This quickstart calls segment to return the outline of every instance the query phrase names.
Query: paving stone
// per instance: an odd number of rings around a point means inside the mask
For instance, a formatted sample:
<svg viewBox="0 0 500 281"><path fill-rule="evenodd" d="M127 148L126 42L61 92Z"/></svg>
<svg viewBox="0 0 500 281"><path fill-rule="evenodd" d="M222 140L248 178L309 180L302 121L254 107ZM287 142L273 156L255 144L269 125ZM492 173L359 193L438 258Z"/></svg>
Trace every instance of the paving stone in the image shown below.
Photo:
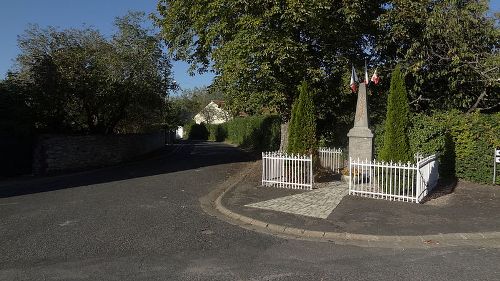
<svg viewBox="0 0 500 281"><path fill-rule="evenodd" d="M327 218L340 202L344 196L348 194L348 186L343 183L335 183L325 187L311 191L299 194L287 196L265 201L249 204L245 206L256 208L300 215L325 219Z"/></svg>

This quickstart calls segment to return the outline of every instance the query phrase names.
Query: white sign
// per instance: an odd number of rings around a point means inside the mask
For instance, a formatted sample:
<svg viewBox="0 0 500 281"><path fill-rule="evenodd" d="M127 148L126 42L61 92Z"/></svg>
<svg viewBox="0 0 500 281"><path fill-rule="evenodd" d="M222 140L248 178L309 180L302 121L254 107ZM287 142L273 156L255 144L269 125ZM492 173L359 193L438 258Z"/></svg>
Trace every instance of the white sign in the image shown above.
<svg viewBox="0 0 500 281"><path fill-rule="evenodd" d="M498 157L500 157L500 149L496 149L495 151L495 155Z"/></svg>
<svg viewBox="0 0 500 281"><path fill-rule="evenodd" d="M500 163L500 157L496 157L496 163Z"/></svg>

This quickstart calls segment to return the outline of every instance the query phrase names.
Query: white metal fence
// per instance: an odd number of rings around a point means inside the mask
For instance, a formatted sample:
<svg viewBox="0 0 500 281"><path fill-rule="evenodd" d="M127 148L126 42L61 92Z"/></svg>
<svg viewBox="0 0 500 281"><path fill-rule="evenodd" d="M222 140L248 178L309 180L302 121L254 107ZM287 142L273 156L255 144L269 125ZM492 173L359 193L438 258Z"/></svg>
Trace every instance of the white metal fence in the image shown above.
<svg viewBox="0 0 500 281"><path fill-rule="evenodd" d="M297 155L291 155L279 151L275 152L262 152L262 186L271 186L296 189L312 189L313 185L313 178L312 155L305 156Z"/></svg>
<svg viewBox="0 0 500 281"><path fill-rule="evenodd" d="M349 182L349 194L381 199L393 200L418 203L436 186L439 176L437 154L421 159L415 164L409 163L405 164L397 163L387 163L374 161L370 162L350 159L349 170L350 179Z"/></svg>
<svg viewBox="0 0 500 281"><path fill-rule="evenodd" d="M342 149L320 147L318 151L320 163L322 167L330 169L336 172L343 168L344 168L344 162L343 153Z"/></svg>

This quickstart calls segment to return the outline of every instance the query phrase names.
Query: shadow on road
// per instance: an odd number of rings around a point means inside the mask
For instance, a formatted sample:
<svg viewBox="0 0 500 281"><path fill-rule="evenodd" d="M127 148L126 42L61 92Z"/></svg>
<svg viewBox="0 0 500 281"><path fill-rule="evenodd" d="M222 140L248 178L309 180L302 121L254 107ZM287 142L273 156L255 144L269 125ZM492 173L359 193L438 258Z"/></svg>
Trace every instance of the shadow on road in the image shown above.
<svg viewBox="0 0 500 281"><path fill-rule="evenodd" d="M144 159L116 166L71 174L48 177L30 178L26 179L12 180L0 184L0 198L10 197L76 187L110 182L169 173L194 169L216 165L249 161L256 160L256 155L245 152L238 148L223 143L205 142L195 142L191 141L177 144L162 149L150 155Z"/></svg>

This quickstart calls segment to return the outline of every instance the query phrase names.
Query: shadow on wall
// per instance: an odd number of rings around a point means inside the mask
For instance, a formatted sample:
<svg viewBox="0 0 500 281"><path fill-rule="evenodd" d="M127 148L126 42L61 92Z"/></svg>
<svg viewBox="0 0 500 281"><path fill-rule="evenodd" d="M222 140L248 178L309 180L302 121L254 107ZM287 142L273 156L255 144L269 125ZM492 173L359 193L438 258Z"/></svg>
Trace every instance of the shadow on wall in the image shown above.
<svg viewBox="0 0 500 281"><path fill-rule="evenodd" d="M217 165L250 161L257 160L252 155L234 147L224 144L203 142L181 141L180 143L165 147L137 161L110 167L89 171L65 175L37 178L19 179L15 181L7 182L0 182L0 198L10 197L43 192L112 182L130 179L159 175Z"/></svg>

